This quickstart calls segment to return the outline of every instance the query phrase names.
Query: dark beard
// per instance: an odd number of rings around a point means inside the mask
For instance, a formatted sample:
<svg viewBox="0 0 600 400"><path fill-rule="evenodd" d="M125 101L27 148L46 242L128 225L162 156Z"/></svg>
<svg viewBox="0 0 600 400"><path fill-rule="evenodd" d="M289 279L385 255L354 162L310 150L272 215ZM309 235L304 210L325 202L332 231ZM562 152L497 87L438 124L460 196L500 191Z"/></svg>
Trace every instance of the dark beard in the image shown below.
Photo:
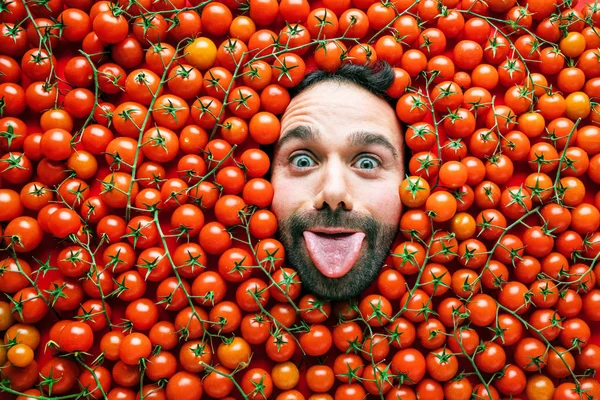
<svg viewBox="0 0 600 400"><path fill-rule="evenodd" d="M399 229L397 224L387 224L379 222L371 216L348 212L338 207L335 212L326 207L323 211L316 211L305 213L294 213L288 217L279 221L278 231L279 237L286 251L286 258L289 265L297 271L304 288L324 300L345 300L360 295L377 278L378 274L384 263ZM366 245L351 270L345 275L339 278L328 278L319 271L310 256L302 232L315 227L340 227L353 230L359 230L364 232Z"/></svg>

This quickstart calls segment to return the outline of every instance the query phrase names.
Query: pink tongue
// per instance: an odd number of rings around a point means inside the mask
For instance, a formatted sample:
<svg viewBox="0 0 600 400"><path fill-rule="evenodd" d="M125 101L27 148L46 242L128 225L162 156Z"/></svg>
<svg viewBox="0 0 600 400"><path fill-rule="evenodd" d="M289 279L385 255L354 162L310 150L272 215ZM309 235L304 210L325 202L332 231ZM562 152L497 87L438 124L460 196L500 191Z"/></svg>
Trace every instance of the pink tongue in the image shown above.
<svg viewBox="0 0 600 400"><path fill-rule="evenodd" d="M358 258L363 240L365 236L364 232L359 232L342 236L338 235L331 235L304 231L303 234L307 244L308 251L316 266L322 274L330 278L338 278L344 276L353 266Z"/></svg>

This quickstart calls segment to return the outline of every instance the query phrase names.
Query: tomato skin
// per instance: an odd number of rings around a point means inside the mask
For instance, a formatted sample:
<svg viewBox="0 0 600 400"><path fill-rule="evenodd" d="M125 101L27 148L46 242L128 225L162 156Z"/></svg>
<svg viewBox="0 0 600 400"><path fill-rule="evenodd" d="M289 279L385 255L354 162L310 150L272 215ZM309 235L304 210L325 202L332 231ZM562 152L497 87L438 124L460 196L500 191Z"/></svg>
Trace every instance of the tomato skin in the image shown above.
<svg viewBox="0 0 600 400"><path fill-rule="evenodd" d="M20 80L21 74L21 69L19 63L16 62L16 60L8 55L0 55L0 84L7 83L16 83Z"/></svg>
<svg viewBox="0 0 600 400"><path fill-rule="evenodd" d="M307 354L313 356L321 356L328 352L332 344L332 335L328 328L322 325L316 324L310 327L310 331L305 333L300 336L300 344Z"/></svg>
<svg viewBox="0 0 600 400"><path fill-rule="evenodd" d="M159 124L169 129L178 129L184 127L189 117L189 107L185 100L175 95L168 94L158 97L156 100L153 107L152 114L153 119Z"/></svg>
<svg viewBox="0 0 600 400"><path fill-rule="evenodd" d="M114 16L110 11L105 11L100 13L93 18L93 30L101 41L108 44L115 44L120 42L126 38L128 31L128 24L124 16Z"/></svg>
<svg viewBox="0 0 600 400"><path fill-rule="evenodd" d="M444 393L447 399L452 400L467 400L470 396L473 390L472 384L470 382L467 378L463 378L459 380L455 380L448 382L444 385Z"/></svg>
<svg viewBox="0 0 600 400"><path fill-rule="evenodd" d="M15 319L21 323L32 324L40 321L45 315L49 311L49 307L47 303L47 296L43 291L41 294L33 287L27 287L20 290L12 296L16 303L11 303L10 309ZM20 310L16 308L17 303L21 305Z"/></svg>
<svg viewBox="0 0 600 400"><path fill-rule="evenodd" d="M201 70L206 70L213 66L216 58L217 49L214 43L208 38L199 37L197 38L185 48L186 55L185 60L191 65ZM204 19L204 12L203 17Z"/></svg>
<svg viewBox="0 0 600 400"><path fill-rule="evenodd" d="M388 269L381 272L378 278L377 283L380 293L390 300L396 300L400 298L406 292L405 281L403 275L399 272L392 269Z"/></svg>
<svg viewBox="0 0 600 400"><path fill-rule="evenodd" d="M62 208L53 212L49 219L49 227L52 234L57 237L64 238L72 234L76 234L82 225L78 214L73 210L66 208Z"/></svg>
<svg viewBox="0 0 600 400"><path fill-rule="evenodd" d="M26 98L26 93L20 85L12 83L2 83L0 86L0 96L3 100L3 104L2 117L17 117L24 112L27 105Z"/></svg>
<svg viewBox="0 0 600 400"><path fill-rule="evenodd" d="M112 46L111 51L111 58L120 65L129 69L138 67L142 63L144 56L142 45L139 42L135 37L129 36L117 44ZM149 70L154 72L149 62L148 64Z"/></svg>
<svg viewBox="0 0 600 400"><path fill-rule="evenodd" d="M66 358L58 357L52 357L41 369L39 374L43 377L48 377L61 378L52 387L52 394L63 394L69 392L74 386L79 375L78 367L75 361ZM44 389L49 390L48 385L43 385Z"/></svg>
<svg viewBox="0 0 600 400"><path fill-rule="evenodd" d="M6 245L11 245L17 253L29 252L38 247L42 240L43 235L41 227L37 220L30 217L21 216L11 220L4 230L4 241Z"/></svg>
<svg viewBox="0 0 600 400"><path fill-rule="evenodd" d="M439 348L429 353L426 358L427 371L433 379L443 382L452 379L458 371L458 363L457 358L444 348Z"/></svg>
<svg viewBox="0 0 600 400"><path fill-rule="evenodd" d="M102 181L102 184L105 190L102 191L100 195L103 201L113 208L125 208L130 200L136 197L139 189L138 183L136 182L131 183L132 177L131 175L123 172L114 172L111 174L106 175Z"/></svg>
<svg viewBox="0 0 600 400"><path fill-rule="evenodd" d="M22 200L18 193L13 190L9 189L0 189L0 221L9 221L21 215L24 209Z"/></svg>
<svg viewBox="0 0 600 400"><path fill-rule="evenodd" d="M503 368L506 362L506 354L503 348L499 345L493 342L488 342L483 345L484 349L480 352L475 355L475 361L478 368L482 371L489 373L493 373L498 371Z"/></svg>
<svg viewBox="0 0 600 400"><path fill-rule="evenodd" d="M269 398L273 390L273 382L270 374L265 370L261 368L251 368L244 373L240 385L244 393L254 399L261 400L265 400ZM262 382L262 391L259 392L256 388L255 383Z"/></svg>
<svg viewBox="0 0 600 400"><path fill-rule="evenodd" d="M166 387L166 395L170 398L180 398L186 400L197 400L201 398L203 393L202 382L199 376L185 371L180 371L171 376Z"/></svg>
<svg viewBox="0 0 600 400"><path fill-rule="evenodd" d="M392 359L391 364L395 373L401 374L407 378L406 384L412 385L417 383L424 377L426 370L426 360L420 352L411 348L407 348L398 351Z"/></svg>
<svg viewBox="0 0 600 400"><path fill-rule="evenodd" d="M62 350L67 352L82 351L87 351L92 347L94 338L91 328L83 322L74 321L67 323L63 329L62 329L58 344Z"/></svg>
<svg viewBox="0 0 600 400"><path fill-rule="evenodd" d="M343 384L337 387L334 398L337 400L347 399L352 400L356 400L364 398L367 394L365 390L361 384L355 383L346 383L348 384Z"/></svg>

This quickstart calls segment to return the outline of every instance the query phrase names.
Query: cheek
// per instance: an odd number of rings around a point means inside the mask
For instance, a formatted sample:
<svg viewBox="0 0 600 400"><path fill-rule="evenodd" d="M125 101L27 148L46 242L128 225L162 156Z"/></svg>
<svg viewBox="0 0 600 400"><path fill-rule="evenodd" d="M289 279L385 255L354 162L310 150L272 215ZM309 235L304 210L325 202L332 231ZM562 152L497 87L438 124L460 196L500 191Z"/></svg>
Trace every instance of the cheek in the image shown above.
<svg viewBox="0 0 600 400"><path fill-rule="evenodd" d="M287 217L297 210L300 200L306 196L306 190L302 190L305 185L301 185L292 181L293 180L278 178L272 178L271 181L274 191L274 196L272 201L271 210L279 220Z"/></svg>
<svg viewBox="0 0 600 400"><path fill-rule="evenodd" d="M402 206L398 192L393 186L395 186L389 183L370 188L368 196L369 205L367 205L376 219L387 224L398 224L399 222L402 209Z"/></svg>

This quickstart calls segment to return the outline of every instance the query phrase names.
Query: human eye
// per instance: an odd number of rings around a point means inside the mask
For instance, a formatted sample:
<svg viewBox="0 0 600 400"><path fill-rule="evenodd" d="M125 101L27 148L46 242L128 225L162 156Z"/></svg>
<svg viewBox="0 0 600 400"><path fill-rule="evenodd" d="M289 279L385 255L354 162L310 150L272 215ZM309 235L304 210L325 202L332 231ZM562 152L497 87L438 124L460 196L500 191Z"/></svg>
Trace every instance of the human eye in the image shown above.
<svg viewBox="0 0 600 400"><path fill-rule="evenodd" d="M289 159L290 163L292 164L294 168L299 169L308 168L312 166L313 160L311 157L304 153L299 153L301 154L296 154L291 156Z"/></svg>
<svg viewBox="0 0 600 400"><path fill-rule="evenodd" d="M372 156L365 155L361 155L357 160L357 164L360 169L374 170L380 166L381 166L381 161L380 161L376 158Z"/></svg>

